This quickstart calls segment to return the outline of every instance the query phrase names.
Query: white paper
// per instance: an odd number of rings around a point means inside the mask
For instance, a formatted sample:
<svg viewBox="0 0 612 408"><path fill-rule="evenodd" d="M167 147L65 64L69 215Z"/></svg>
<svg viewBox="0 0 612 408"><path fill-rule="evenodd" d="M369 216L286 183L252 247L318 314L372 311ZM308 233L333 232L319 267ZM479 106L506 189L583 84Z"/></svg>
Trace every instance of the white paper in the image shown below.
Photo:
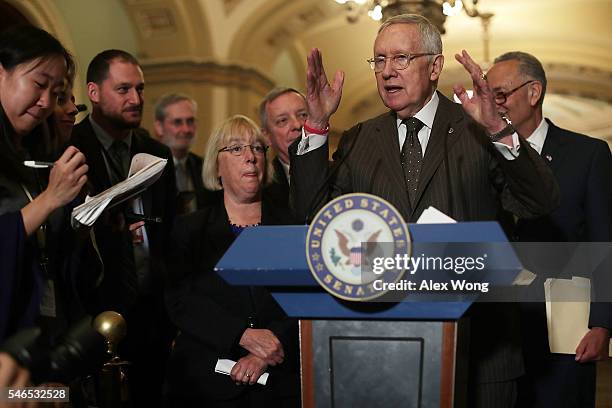
<svg viewBox="0 0 612 408"><path fill-rule="evenodd" d="M220 374L229 375L232 369L236 362L230 359L218 359L217 363L215 367L215 372ZM261 375L257 381L258 384L262 385L266 385L269 375L270 374L266 372Z"/></svg>
<svg viewBox="0 0 612 408"><path fill-rule="evenodd" d="M530 271L526 269L522 269L520 273L517 275L512 284L512 285L517 286L528 286L534 281L537 276L537 275Z"/></svg>
<svg viewBox="0 0 612 408"><path fill-rule="evenodd" d="M575 354L575 350L581 340L588 331L588 325L590 309L590 279L575 276L571 279L561 279L549 278L544 282L546 302L547 325L550 351L554 353ZM612 355L612 340L609 347L609 354Z"/></svg>
<svg viewBox="0 0 612 408"><path fill-rule="evenodd" d="M87 226L92 226L106 208L110 208L135 196L140 194L156 181L158 180L167 163L167 159L163 159L146 153L138 153L132 158L128 178L95 196L86 199L84 203L73 209L71 218L71 222L74 228L80 224Z"/></svg>
<svg viewBox="0 0 612 408"><path fill-rule="evenodd" d="M416 223L419 224L435 224L456 223L457 221L450 217L433 206L430 206L426 209L425 209L419 218Z"/></svg>

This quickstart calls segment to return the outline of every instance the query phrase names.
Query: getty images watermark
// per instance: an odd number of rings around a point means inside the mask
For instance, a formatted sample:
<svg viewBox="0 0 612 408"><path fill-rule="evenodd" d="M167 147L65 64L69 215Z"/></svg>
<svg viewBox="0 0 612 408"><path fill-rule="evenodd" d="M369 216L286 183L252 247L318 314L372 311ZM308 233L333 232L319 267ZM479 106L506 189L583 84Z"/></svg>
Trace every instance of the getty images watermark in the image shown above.
<svg viewBox="0 0 612 408"><path fill-rule="evenodd" d="M371 263L371 272L379 276L388 271L401 270L413 276L420 271L453 272L458 275L462 275L466 272L485 270L488 256L485 252L480 256L465 256L449 257L420 255L415 257L407 254L397 254L392 257L373 257ZM401 279L395 282L387 282L383 279L373 279L372 288L377 291L414 291L437 292L451 291L488 293L489 289L489 282L476 282L465 279L450 279L443 281L436 281L432 279L421 279L415 280Z"/></svg>

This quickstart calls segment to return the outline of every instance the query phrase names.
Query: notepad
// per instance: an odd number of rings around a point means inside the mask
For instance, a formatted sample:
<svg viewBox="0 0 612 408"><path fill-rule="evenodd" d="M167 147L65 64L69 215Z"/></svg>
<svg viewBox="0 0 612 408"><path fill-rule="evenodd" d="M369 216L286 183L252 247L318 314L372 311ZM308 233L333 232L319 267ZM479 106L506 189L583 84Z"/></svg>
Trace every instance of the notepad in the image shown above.
<svg viewBox="0 0 612 408"><path fill-rule="evenodd" d="M92 226L104 211L142 193L150 186L159 179L167 163L167 159L163 159L146 153L138 153L133 156L127 178L123 181L117 184L93 197L87 197L84 203L74 208L71 215L71 223L74 229L81 225Z"/></svg>

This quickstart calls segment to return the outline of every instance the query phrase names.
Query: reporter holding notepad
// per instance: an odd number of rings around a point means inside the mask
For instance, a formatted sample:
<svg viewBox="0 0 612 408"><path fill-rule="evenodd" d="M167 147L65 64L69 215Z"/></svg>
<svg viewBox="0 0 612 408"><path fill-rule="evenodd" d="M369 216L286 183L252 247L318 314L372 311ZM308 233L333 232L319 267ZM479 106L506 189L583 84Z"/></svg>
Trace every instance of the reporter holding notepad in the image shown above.
<svg viewBox="0 0 612 408"><path fill-rule="evenodd" d="M74 65L72 58L59 41L45 31L32 27L20 27L5 30L0 36L0 259L0 340L22 327L34 324L43 310L50 317L55 317L57 312L53 288L47 284L53 276L56 263L55 252L47 245L53 245L53 239L49 239L57 225L50 216L57 210L73 200L87 180L85 158L75 147L69 147L57 161L47 177L44 171L25 167L22 162L29 159L40 160L47 159L42 136L45 119L53 112L58 94L62 89L68 69ZM49 304L40 304L45 295Z"/></svg>

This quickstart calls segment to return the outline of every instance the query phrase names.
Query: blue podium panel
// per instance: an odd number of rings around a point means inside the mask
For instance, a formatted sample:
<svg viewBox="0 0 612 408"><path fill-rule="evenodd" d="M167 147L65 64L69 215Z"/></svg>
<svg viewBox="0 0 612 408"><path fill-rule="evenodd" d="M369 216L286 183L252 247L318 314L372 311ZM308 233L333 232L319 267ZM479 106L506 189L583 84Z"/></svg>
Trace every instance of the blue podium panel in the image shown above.
<svg viewBox="0 0 612 408"><path fill-rule="evenodd" d="M228 283L236 285L267 286L310 286L315 287L319 285L310 272L306 261L305 248L307 226L263 226L245 229L227 251L218 263L215 269Z"/></svg>
<svg viewBox="0 0 612 408"><path fill-rule="evenodd" d="M244 230L214 268L224 280L233 285L265 286L269 288L276 300L289 316L304 318L390 319L453 320L459 319L475 299L476 295L446 296L443 301L431 296L408 295L403 302L389 303L378 302L374 307L371 301L364 307L337 300L321 288L310 272L305 255L307 226L263 226ZM461 256L463 249L470 248L469 243L476 243L479 252L486 252L489 266L480 272L462 275L455 277L487 281L494 285L509 285L521 269L521 265L497 222L471 222L451 224L410 224L409 228L413 242L412 256L422 253L440 255L457 254ZM427 271L415 277L422 279L439 279L451 276L448 271ZM404 275L407 280L411 275Z"/></svg>
<svg viewBox="0 0 612 408"><path fill-rule="evenodd" d="M316 319L336 318L340 319L381 320L456 320L463 316L473 301L450 302L418 301L417 297L396 303L370 302L352 302L342 301L330 295L326 292L314 293L290 293L273 291L272 294L274 298L290 317Z"/></svg>
<svg viewBox="0 0 612 408"><path fill-rule="evenodd" d="M218 263L215 269L224 280L231 284L238 285L265 286L305 286L318 287L318 284L309 271L305 254L307 226L262 226L255 228L248 228L239 236ZM498 223L494 222L469 222L452 224L410 224L409 227L413 242L413 254L419 254L423 244L429 250L432 246L427 243L482 243L492 257L489 262L495 265L495 276L489 278L494 282L502 285L511 283L515 276L521 269L521 265ZM444 247L440 245L435 247L438 251Z"/></svg>

